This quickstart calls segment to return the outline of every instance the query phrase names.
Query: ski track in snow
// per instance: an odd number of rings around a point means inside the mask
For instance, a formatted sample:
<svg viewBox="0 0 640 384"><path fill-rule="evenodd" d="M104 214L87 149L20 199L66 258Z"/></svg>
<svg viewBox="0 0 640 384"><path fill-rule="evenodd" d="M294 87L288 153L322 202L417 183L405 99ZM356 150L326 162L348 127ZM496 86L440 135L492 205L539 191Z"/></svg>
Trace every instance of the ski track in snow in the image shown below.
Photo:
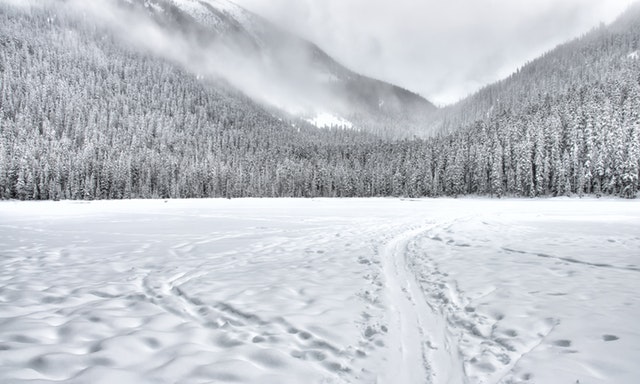
<svg viewBox="0 0 640 384"><path fill-rule="evenodd" d="M241 199L160 201L0 203L0 382L133 383L555 383L636 383L640 377L635 359L640 353L640 335L635 324L639 311L640 206L635 201L519 200L402 200L398 199L306 200Z"/></svg>
<svg viewBox="0 0 640 384"><path fill-rule="evenodd" d="M460 383L465 382L458 350L452 342L450 335L435 308L430 306L415 278L413 268L407 264L408 247L415 239L438 225L430 225L408 230L387 243L384 249L383 258L388 297L391 311L390 315L391 329L397 332L391 339L393 343L390 348L390 376L384 377L383 382L421 383L438 383L442 382Z"/></svg>

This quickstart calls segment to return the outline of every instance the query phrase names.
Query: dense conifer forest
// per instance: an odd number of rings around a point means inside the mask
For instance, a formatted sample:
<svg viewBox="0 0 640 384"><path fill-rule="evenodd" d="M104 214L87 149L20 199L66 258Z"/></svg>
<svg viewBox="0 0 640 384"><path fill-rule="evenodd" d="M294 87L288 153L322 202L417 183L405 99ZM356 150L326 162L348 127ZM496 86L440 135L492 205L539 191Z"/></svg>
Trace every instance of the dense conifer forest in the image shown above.
<svg viewBox="0 0 640 384"><path fill-rule="evenodd" d="M476 195L534 197L590 194L635 197L639 190L640 158L640 11L631 9L611 26L597 28L579 39L563 45L528 64L507 79L486 88L455 105L436 112L429 123L440 127L440 135L398 140L383 139L359 130L320 129L257 103L219 81L203 79L153 55L130 48L86 18L73 16L46 7L26 10L0 2L0 199L120 199L125 198L262 197L445 196Z"/></svg>

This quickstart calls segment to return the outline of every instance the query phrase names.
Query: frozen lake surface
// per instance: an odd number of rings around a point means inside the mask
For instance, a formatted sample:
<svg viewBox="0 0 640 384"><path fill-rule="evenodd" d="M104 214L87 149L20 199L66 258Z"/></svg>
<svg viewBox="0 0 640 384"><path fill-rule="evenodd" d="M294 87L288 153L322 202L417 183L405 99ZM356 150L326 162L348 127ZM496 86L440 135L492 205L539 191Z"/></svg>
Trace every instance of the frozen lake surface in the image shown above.
<svg viewBox="0 0 640 384"><path fill-rule="evenodd" d="M381 383L640 383L640 201L583 199L515 200L460 199L412 200L390 199L240 199L236 200L179 200L72 202L0 202L0 382L5 383Z"/></svg>

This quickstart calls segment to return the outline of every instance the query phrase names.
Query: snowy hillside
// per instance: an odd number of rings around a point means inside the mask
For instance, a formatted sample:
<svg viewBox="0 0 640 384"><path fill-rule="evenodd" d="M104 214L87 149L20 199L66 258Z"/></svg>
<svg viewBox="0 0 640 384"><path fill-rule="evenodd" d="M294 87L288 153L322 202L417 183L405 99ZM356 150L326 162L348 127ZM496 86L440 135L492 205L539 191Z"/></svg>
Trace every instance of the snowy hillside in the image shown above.
<svg viewBox="0 0 640 384"><path fill-rule="evenodd" d="M609 87L617 87L621 84L634 84L640 68L640 63L632 58L637 57L638 40L640 35L640 3L635 2L610 25L600 25L583 35L562 44L530 62L525 63L515 72L503 80L487 85L477 92L452 105L441 109L432 116L431 126L432 130L449 132L470 126L479 121L490 123L507 115L512 119L521 117L528 120L539 109L553 106L557 111L566 108L566 104L571 101L578 103L584 108L589 108L600 102L590 100L589 91L595 88L599 98L611 99ZM563 120L572 116L563 116Z"/></svg>
<svg viewBox="0 0 640 384"><path fill-rule="evenodd" d="M640 379L639 295L640 204L635 201L584 199L519 200L279 199L163 200L103 202L0 202L0 361L0 382L16 384L36 382L87 383L395 383L551 383L634 384Z"/></svg>
<svg viewBox="0 0 640 384"><path fill-rule="evenodd" d="M450 132L426 138L390 139L388 132L412 132L413 113L387 114L389 108L421 108L423 101L392 87L397 104L384 97L391 86L349 73L307 42L291 36L254 15L243 19L244 11L231 5L214 7L213 3L121 0L122 8L111 8L118 0L72 1L47 0L18 2L0 0L0 198L25 200L224 197L364 197L390 196L427 197L472 195L525 197L605 195L635 198L640 190L640 82L640 60L633 59L640 36L640 11L633 7L611 26L602 27L539 58L508 79L491 86L456 106L438 111ZM348 111L336 112L331 108L317 108L319 102L346 104ZM366 119L376 121L368 129L361 128ZM298 117L282 112L289 106ZM251 37L260 30L260 39Z"/></svg>
<svg viewBox="0 0 640 384"><path fill-rule="evenodd" d="M298 115L306 115L328 111L349 120L356 121L361 129L393 137L409 136L424 129L424 120L436 109L431 103L419 96L396 86L362 76L338 63L314 44L290 33L228 0L135 0L142 5L162 24L172 32L190 30L202 44L193 48L209 58L206 62L233 61L235 67L220 69L217 74L256 100ZM232 55L220 55L221 46ZM246 80L253 77L252 82Z"/></svg>

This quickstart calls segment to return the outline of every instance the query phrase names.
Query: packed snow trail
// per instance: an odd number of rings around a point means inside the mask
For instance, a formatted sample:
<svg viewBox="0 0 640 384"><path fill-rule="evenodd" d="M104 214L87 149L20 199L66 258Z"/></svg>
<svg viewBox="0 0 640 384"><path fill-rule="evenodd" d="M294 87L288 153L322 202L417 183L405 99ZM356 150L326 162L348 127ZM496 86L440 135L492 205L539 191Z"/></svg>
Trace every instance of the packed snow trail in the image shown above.
<svg viewBox="0 0 640 384"><path fill-rule="evenodd" d="M207 200L63 202L0 202L0 382L129 383L432 383L611 383L639 382L640 333L636 325L640 312L640 202L619 200L347 199L239 199Z"/></svg>
<svg viewBox="0 0 640 384"><path fill-rule="evenodd" d="M384 273L390 310L390 325L391 333L389 376L382 378L381 382L418 383L461 383L465 382L457 348L451 341L443 321L433 309L429 308L423 292L416 282L414 274L407 264L407 248L410 241L436 226L430 225L426 228L421 227L407 231L388 242L384 247L382 252Z"/></svg>

